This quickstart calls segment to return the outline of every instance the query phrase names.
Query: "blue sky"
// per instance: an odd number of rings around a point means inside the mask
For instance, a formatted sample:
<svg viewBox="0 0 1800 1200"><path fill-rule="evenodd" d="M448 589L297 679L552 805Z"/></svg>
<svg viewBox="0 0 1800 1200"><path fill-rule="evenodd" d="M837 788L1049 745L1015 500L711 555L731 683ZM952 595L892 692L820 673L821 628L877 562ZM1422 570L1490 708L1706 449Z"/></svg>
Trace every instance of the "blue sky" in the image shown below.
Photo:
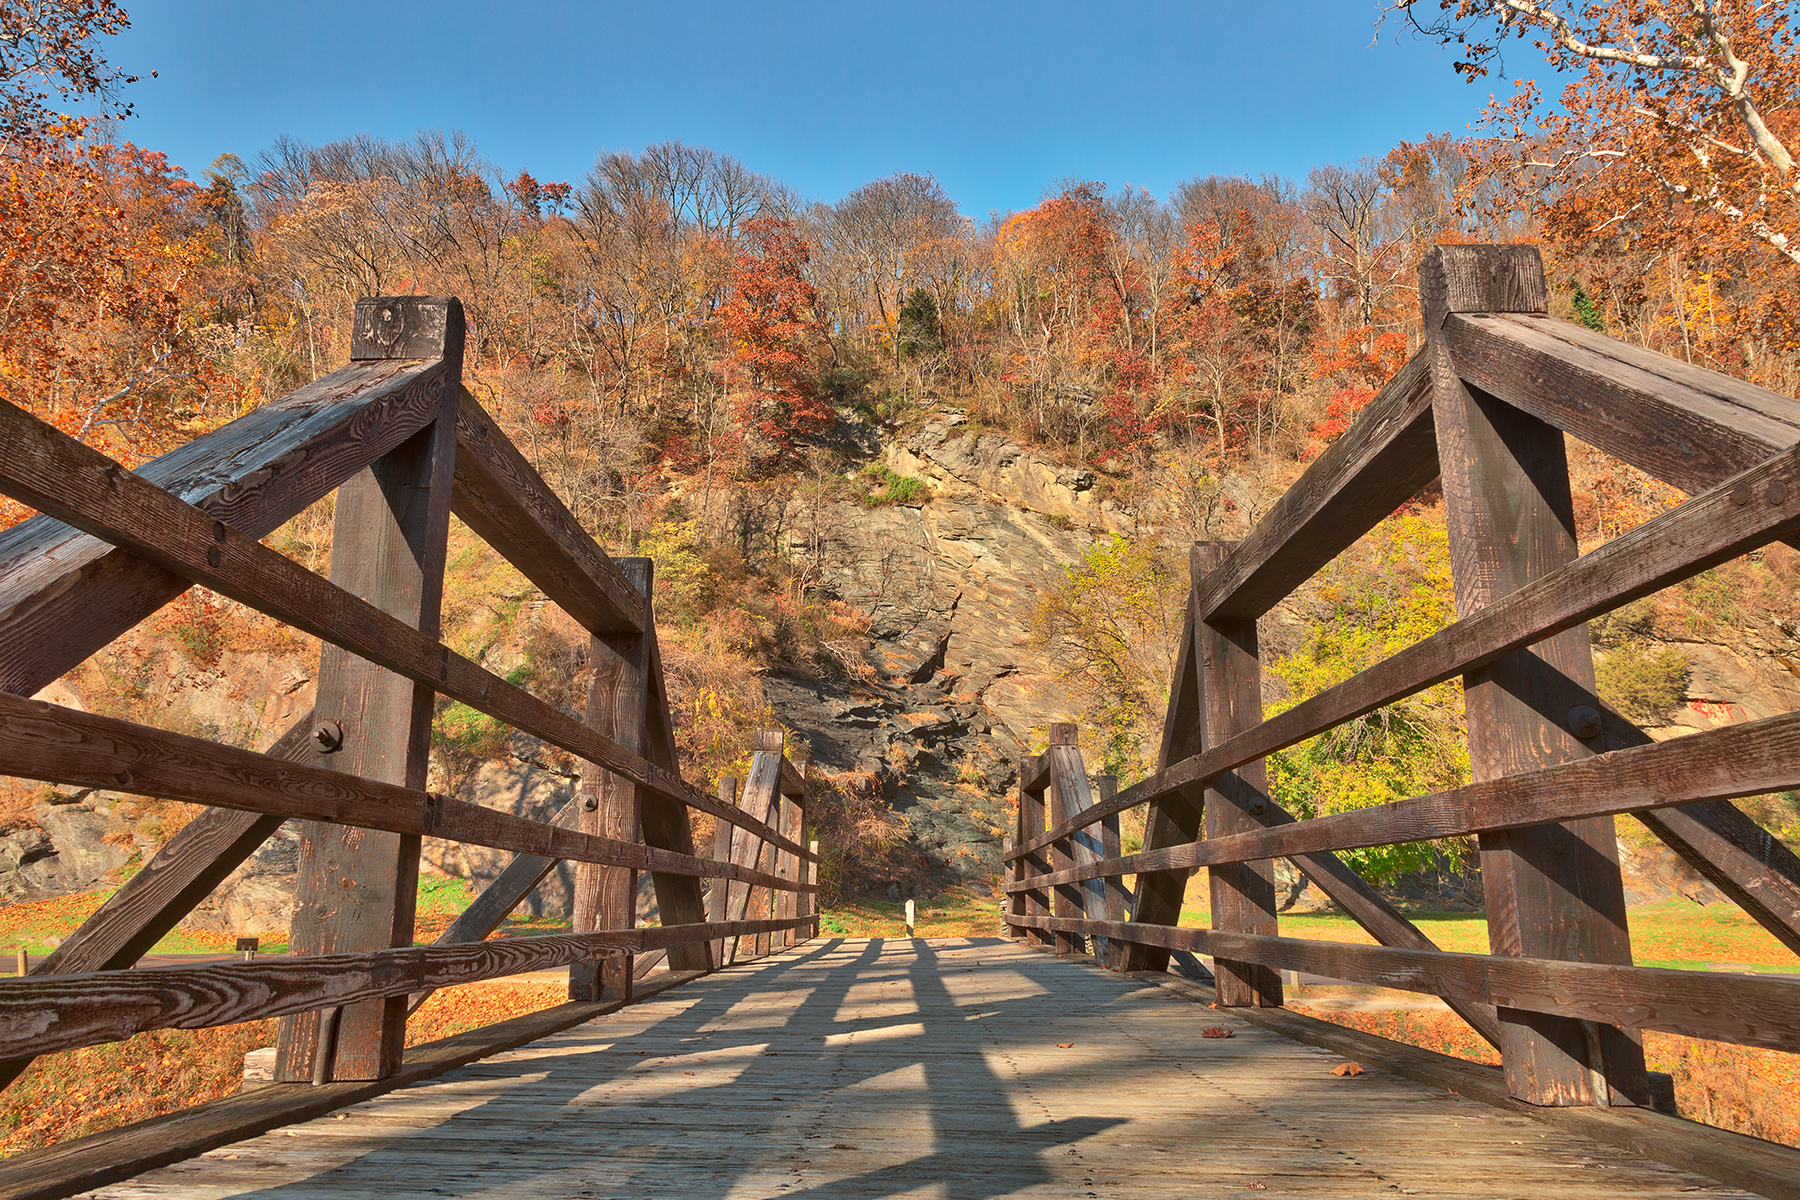
<svg viewBox="0 0 1800 1200"><path fill-rule="evenodd" d="M832 201L862 183L899 171L932 173L969 216L1029 206L1062 177L1141 185L1161 195L1191 175L1278 173L1301 181L1312 165L1353 160L1434 131L1465 132L1491 89L1458 81L1445 50L1391 27L1376 38L1372 0L1191 0L1187 3L965 0L961 3L690 1L684 4L378 3L125 0L134 27L113 42L112 61L147 78L127 91L138 108L124 135L198 173L223 151L250 158L280 134L316 143L363 132L401 139L422 128L464 129L507 176L525 168L541 180L580 180L599 153L675 138L731 154L814 199Z"/></svg>

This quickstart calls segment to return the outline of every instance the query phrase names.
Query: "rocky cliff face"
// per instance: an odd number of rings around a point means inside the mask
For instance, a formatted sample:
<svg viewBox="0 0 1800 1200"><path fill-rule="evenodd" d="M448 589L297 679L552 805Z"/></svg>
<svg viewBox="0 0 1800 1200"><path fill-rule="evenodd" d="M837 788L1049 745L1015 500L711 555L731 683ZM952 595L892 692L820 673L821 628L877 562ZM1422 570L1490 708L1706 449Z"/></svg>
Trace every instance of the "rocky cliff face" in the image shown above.
<svg viewBox="0 0 1800 1200"><path fill-rule="evenodd" d="M1075 714L1044 653L1031 647L1031 621L1040 596L1092 545L1096 531L1123 526L1129 517L1097 498L1092 474L1047 466L1001 436L964 432L962 415L946 411L913 436L886 446L882 458L893 471L927 480L934 494L925 502L870 509L853 502L838 502L814 522L795 522L796 551L816 554L822 590L869 615L872 646L850 663L857 677L847 683L770 677L764 687L779 719L807 739L824 770L865 773L904 820L910 836L946 881L988 879L996 870L1019 759L1053 722Z"/></svg>

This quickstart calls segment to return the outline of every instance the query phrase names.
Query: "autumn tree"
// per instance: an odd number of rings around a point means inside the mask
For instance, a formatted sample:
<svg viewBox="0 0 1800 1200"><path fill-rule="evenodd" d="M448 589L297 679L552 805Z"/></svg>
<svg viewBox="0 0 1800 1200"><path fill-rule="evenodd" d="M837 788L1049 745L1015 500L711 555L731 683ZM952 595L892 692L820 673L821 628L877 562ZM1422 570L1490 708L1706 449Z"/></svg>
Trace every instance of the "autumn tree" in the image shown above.
<svg viewBox="0 0 1800 1200"><path fill-rule="evenodd" d="M1578 3L1573 0L1438 0L1438 12L1425 15L1429 0L1401 0L1389 7L1460 51L1457 70L1474 80L1500 65L1508 42L1528 38L1566 83L1554 99L1531 80L1521 80L1511 101L1490 108L1486 127L1501 140L1484 171L1513 173L1561 234L1653 231L1659 199L1680 204L1714 236L1754 241L1773 253L1800 264L1800 175L1793 156L1800 120L1792 99L1800 89L1800 58L1792 4L1757 0L1612 0L1608 3Z"/></svg>
<svg viewBox="0 0 1800 1200"><path fill-rule="evenodd" d="M817 291L804 275L812 247L798 234L792 221L778 218L758 218L747 222L732 271L730 296L719 315L733 347L725 369L736 390L735 409L741 428L764 448L756 457L786 457L799 440L828 428L833 414L816 387L815 356L824 332L816 313Z"/></svg>
<svg viewBox="0 0 1800 1200"><path fill-rule="evenodd" d="M853 328L864 330L885 344L896 369L904 358L898 332L901 311L912 291L927 290L940 314L951 309L956 290L967 269L967 223L937 181L929 175L899 173L856 188L834 206L821 206L812 214L819 242L818 273L836 311Z"/></svg>
<svg viewBox="0 0 1800 1200"><path fill-rule="evenodd" d="M67 128L60 104L87 103L102 116L128 116L132 106L122 98L121 88L138 80L106 61L103 39L130 27L126 12L112 0L9 0L0 7L0 137L16 149L24 142L35 142Z"/></svg>

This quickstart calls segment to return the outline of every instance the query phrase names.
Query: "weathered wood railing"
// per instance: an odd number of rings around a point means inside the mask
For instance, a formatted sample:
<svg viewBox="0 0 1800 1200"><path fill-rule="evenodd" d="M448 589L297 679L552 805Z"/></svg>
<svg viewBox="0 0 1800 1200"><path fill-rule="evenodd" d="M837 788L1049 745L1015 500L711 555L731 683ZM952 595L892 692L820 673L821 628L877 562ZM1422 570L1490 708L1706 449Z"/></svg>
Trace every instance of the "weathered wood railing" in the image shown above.
<svg viewBox="0 0 1800 1200"><path fill-rule="evenodd" d="M681 779L655 627L650 560L608 558L460 383L464 317L455 299L406 296L358 303L350 365L132 472L11 405L0 404L0 490L43 513L0 535L0 774L206 804L206 808L27 978L0 983L0 1082L12 1080L33 1056L169 1027L196 1028L280 1015L276 1079L298 1083L392 1079L401 1068L406 1016L429 989L567 964L572 1020L632 997L634 955L666 955L675 981L816 933L815 848L805 845L805 776L783 757L780 731L759 735L742 804ZM261 754L27 698L196 583L322 638L316 708ZM594 677L583 722L443 646L438 629L449 518L453 512L589 632ZM425 790L433 698L447 696L583 759L582 788L553 822L531 821ZM126 971L287 819L304 820L290 958L185 969ZM433 946L412 946L420 839L426 835L516 852L510 864ZM565 936L483 940L563 860L576 864L574 932ZM296 564L258 540L335 488L338 493L329 581ZM637 872L651 872L663 927L635 929ZM696 853L688 815L710 813L720 830L716 859ZM713 880L711 913L700 883Z"/></svg>
<svg viewBox="0 0 1800 1200"><path fill-rule="evenodd" d="M1800 402L1546 317L1543 266L1533 246L1440 246L1420 271L1428 343L1240 543L1195 545L1187 614L1157 773L1114 795L1090 798L1071 727L1054 727L1049 754L1024 761L1007 921L1027 939L1066 954L1104 938L1107 966L1166 970L1170 950L1213 954L1220 1006L1282 1005L1281 968L1439 995L1500 1050L1511 1095L1537 1105L1637 1106L1648 1102L1640 1029L1800 1052L1800 978L1638 968L1633 965L1612 816L1632 814L1788 946L1800 953L1800 859L1729 800L1800 785L1800 713L1655 742L1597 699L1585 621L1800 530ZM1441 476L1459 621L1336 686L1264 721L1256 619L1401 504ZM1464 681L1474 782L1463 788L1298 822L1266 793L1263 757L1457 675ZM1463 835L1478 838L1492 954L1444 953L1341 860L1336 851ZM1693 494L1685 503L1578 557L1563 432ZM1271 861L1284 856L1380 943L1379 947L1279 937ZM1210 868L1211 929L1177 927L1187 876ZM1134 805L1147 805L1144 850L1121 856L1111 822ZM1129 922L1111 898L1126 874L1138 878Z"/></svg>

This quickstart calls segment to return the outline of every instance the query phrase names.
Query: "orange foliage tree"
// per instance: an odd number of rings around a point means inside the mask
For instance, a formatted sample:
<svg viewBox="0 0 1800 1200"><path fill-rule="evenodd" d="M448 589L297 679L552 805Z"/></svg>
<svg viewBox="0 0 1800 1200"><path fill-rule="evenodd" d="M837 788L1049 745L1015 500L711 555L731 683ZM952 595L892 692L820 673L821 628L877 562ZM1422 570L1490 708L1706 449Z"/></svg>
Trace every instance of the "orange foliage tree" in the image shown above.
<svg viewBox="0 0 1800 1200"><path fill-rule="evenodd" d="M1486 74L1510 39L1530 37L1567 82L1554 102L1531 80L1521 81L1511 101L1491 107L1486 123L1500 141L1479 171L1509 174L1542 207L1548 234L1565 237L1613 231L1644 238L1668 229L1658 211L1673 200L1706 228L1700 236L1752 242L1800 264L1800 178L1793 151L1800 124L1793 98L1800 89L1800 58L1792 4L1757 0L1439 0L1440 15L1418 24L1463 52L1456 69L1474 79ZM1390 7L1415 17L1423 0L1402 0Z"/></svg>
<svg viewBox="0 0 1800 1200"><path fill-rule="evenodd" d="M784 457L798 440L828 428L833 416L816 383L815 360L825 332L816 313L817 292L802 274L812 252L809 243L797 233L792 221L765 216L748 222L732 269L730 295L719 312L733 349L725 364L727 376L737 388L735 413L744 432L768 445L770 453L759 457Z"/></svg>

